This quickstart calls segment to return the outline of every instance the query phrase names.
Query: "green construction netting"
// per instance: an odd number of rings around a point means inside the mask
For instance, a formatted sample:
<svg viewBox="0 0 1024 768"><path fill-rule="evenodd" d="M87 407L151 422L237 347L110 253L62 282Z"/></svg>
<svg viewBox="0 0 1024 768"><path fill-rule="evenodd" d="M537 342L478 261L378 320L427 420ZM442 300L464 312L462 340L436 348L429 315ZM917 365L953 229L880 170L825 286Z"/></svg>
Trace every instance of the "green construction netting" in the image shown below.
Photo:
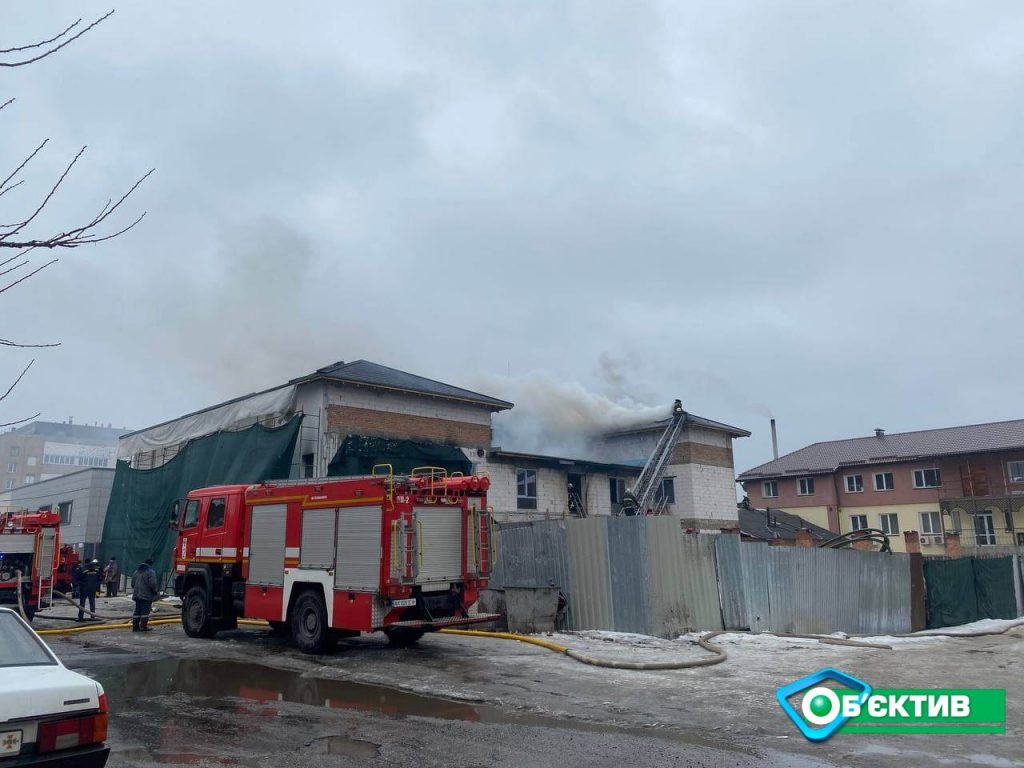
<svg viewBox="0 0 1024 768"><path fill-rule="evenodd" d="M954 560L924 560L924 572L926 584L927 626L933 628L961 625L983 619L1016 618L1017 611L1012 557L986 558L967 557Z"/></svg>
<svg viewBox="0 0 1024 768"><path fill-rule="evenodd" d="M328 467L328 475L333 476L362 475L370 474L375 464L391 464L395 474L406 474L415 468L427 466L446 468L449 473L455 472L470 473L473 465L459 448L441 444L355 435L347 435Z"/></svg>
<svg viewBox="0 0 1024 768"><path fill-rule="evenodd" d="M951 560L937 560L927 559L923 562L926 585L927 628L936 628L961 625L978 620L979 616L976 594L974 584L974 571L970 558Z"/></svg>
<svg viewBox="0 0 1024 768"><path fill-rule="evenodd" d="M125 572L131 573L139 562L151 557L158 573L169 573L175 532L167 526L174 501L184 499L190 490L218 484L247 483L288 477L302 418L299 414L280 427L268 428L258 425L239 431L224 431L190 441L173 459L154 469L131 469L127 462L118 462L103 532L103 558L115 556Z"/></svg>
<svg viewBox="0 0 1024 768"><path fill-rule="evenodd" d="M996 558L974 558L973 569L980 618L1007 619L1016 618L1017 614L1013 567L1013 558L1009 556Z"/></svg>

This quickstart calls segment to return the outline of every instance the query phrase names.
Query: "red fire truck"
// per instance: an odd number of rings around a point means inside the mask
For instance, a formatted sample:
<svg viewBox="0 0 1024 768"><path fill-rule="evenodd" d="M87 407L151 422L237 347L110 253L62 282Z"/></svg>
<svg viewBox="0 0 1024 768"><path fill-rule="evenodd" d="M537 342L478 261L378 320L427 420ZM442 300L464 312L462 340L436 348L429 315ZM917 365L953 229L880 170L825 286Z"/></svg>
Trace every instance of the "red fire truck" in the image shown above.
<svg viewBox="0 0 1024 768"><path fill-rule="evenodd" d="M57 554L60 548L60 516L57 511L0 513L0 603L18 607L19 571L21 575L20 585L25 613L30 620L37 610L49 606L55 584L57 564Z"/></svg>
<svg viewBox="0 0 1024 768"><path fill-rule="evenodd" d="M215 486L189 492L183 509L172 511L172 523L179 531L174 553L175 592L182 597L182 624L191 637L210 637L220 630L235 628L239 617L265 619L279 632L289 632L300 649L313 654L329 649L338 638L356 636L362 632L384 631L393 645L405 645L417 641L425 632L445 627L495 620L496 615L469 615L491 571L492 517L485 503L489 478L448 474L432 467L395 477L387 466L377 474L355 478L267 482L256 485Z"/></svg>

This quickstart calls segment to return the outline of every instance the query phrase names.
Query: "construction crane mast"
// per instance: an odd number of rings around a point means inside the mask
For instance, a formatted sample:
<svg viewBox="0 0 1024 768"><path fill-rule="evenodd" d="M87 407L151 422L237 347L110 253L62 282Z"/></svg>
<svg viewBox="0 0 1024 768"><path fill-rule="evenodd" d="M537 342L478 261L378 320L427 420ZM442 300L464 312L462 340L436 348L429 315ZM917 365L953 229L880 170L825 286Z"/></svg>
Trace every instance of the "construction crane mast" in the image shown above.
<svg viewBox="0 0 1024 768"><path fill-rule="evenodd" d="M656 507L657 496L663 474L670 461L673 449L684 423L685 413L681 401L677 399L673 404L671 421L659 439L657 445L645 464L634 486L624 496L622 510L623 515L645 515L649 509L656 514L660 512Z"/></svg>

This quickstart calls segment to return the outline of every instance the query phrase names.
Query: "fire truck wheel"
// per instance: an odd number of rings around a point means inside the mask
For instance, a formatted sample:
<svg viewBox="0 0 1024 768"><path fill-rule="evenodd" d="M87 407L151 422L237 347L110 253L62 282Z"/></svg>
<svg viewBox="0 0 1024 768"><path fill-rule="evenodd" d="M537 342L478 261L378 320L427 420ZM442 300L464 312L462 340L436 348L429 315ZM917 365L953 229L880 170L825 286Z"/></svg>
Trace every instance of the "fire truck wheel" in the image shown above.
<svg viewBox="0 0 1024 768"><path fill-rule="evenodd" d="M217 628L211 616L210 606L206 591L203 587L196 586L188 590L183 601L182 610L182 622L185 633L190 637L197 638L212 638L216 632Z"/></svg>
<svg viewBox="0 0 1024 768"><path fill-rule="evenodd" d="M388 629L384 630L389 642L390 646L398 648L407 647L414 644L423 637L424 631L415 630L404 628L396 628L394 629Z"/></svg>
<svg viewBox="0 0 1024 768"><path fill-rule="evenodd" d="M318 654L330 651L335 645L336 637L329 627L326 609L322 596L312 591L306 591L297 598L293 609L291 619L292 636L300 650L305 653Z"/></svg>

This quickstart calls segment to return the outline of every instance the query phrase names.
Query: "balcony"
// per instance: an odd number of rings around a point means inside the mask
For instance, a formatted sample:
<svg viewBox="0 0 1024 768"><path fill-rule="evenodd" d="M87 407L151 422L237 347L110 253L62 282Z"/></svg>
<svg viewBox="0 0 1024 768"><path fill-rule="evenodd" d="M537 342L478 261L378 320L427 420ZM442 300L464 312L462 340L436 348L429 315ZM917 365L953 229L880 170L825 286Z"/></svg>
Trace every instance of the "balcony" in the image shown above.
<svg viewBox="0 0 1024 768"><path fill-rule="evenodd" d="M1024 495L1003 495L997 496L942 497L939 501L943 528L945 532L959 532L961 539L961 546L965 548L1010 547L1024 547Z"/></svg>

